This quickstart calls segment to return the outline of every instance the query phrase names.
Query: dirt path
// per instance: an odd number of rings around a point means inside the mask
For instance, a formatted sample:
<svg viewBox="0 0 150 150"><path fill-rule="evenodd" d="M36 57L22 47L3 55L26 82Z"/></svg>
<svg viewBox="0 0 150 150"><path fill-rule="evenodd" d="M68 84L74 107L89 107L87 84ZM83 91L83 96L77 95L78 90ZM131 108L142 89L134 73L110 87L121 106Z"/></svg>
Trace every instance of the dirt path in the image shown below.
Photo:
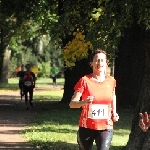
<svg viewBox="0 0 150 150"><path fill-rule="evenodd" d="M32 120L34 118L38 117L39 109L43 111L41 108L41 103L37 104L35 103L33 104L36 104L35 109L32 111L27 111L25 105L24 100L20 101L19 91L2 91L1 89L0 94L0 150L35 150L31 144L27 142L21 134L21 130L22 132ZM45 90L49 91L50 89L54 89L52 86L47 86L49 87L40 88L36 88L35 92L40 92L44 90L45 92ZM61 85L56 88L54 90L59 90L63 88ZM44 109L45 111L45 106Z"/></svg>
<svg viewBox="0 0 150 150"><path fill-rule="evenodd" d="M26 111L24 101L21 101L18 96L18 91L10 93L7 92L7 93L4 92L0 93L0 150L33 150L33 146L26 142L26 140L22 137L20 132L25 129L25 128L32 119L37 116L37 115L36 111ZM17 102L16 100L17 98Z"/></svg>

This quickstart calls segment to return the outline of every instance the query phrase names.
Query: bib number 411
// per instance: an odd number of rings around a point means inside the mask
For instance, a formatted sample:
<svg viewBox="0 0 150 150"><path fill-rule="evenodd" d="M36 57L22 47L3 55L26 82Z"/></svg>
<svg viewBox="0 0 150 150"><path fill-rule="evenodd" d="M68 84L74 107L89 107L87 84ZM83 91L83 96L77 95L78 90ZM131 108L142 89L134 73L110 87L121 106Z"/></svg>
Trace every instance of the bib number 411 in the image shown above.
<svg viewBox="0 0 150 150"><path fill-rule="evenodd" d="M102 104L94 104L89 106L88 118L95 119L107 119L108 117L108 105Z"/></svg>

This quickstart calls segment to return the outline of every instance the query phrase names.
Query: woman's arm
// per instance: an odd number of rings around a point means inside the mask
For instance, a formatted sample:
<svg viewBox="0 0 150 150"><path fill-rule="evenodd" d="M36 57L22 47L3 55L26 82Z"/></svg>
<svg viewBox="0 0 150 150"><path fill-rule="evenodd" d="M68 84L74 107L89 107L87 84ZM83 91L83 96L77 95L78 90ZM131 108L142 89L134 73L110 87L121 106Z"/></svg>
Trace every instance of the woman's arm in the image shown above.
<svg viewBox="0 0 150 150"><path fill-rule="evenodd" d="M116 98L115 89L114 87L113 95L113 99L111 105L112 111L111 109L112 117L113 122L115 122L119 120L119 117L117 113L116 112Z"/></svg>
<svg viewBox="0 0 150 150"><path fill-rule="evenodd" d="M113 99L111 104L112 112L115 113L116 113L116 98L115 89L114 87L113 95Z"/></svg>
<svg viewBox="0 0 150 150"><path fill-rule="evenodd" d="M80 107L91 103L92 102L94 97L92 96L88 96L86 100L84 100L80 101L80 98L82 95L83 94L77 91L75 91L73 96L72 97L70 104L69 103L70 108L80 108Z"/></svg>

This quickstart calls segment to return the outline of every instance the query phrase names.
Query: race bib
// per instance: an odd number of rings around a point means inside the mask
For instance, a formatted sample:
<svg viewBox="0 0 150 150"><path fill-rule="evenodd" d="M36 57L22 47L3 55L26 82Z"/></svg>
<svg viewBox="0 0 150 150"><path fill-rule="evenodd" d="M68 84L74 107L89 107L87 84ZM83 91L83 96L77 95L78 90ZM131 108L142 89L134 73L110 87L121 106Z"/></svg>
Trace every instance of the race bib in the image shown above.
<svg viewBox="0 0 150 150"><path fill-rule="evenodd" d="M102 104L91 104L90 106L89 104L88 118L95 119L108 119L108 105Z"/></svg>
<svg viewBox="0 0 150 150"><path fill-rule="evenodd" d="M31 81L25 81L24 85L25 83L25 86L31 86L32 85Z"/></svg>
<svg viewBox="0 0 150 150"><path fill-rule="evenodd" d="M51 77L55 77L55 74L51 74Z"/></svg>

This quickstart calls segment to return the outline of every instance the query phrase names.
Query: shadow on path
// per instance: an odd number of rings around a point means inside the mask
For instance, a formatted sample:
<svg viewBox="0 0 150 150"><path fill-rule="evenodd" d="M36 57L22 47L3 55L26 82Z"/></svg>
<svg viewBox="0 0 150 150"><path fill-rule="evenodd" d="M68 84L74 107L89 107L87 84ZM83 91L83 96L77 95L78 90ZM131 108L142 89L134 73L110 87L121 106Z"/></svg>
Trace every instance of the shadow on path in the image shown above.
<svg viewBox="0 0 150 150"><path fill-rule="evenodd" d="M19 96L13 95L14 96L8 95L9 96L4 95L0 95L0 150L29 150L34 149L31 144L26 142L24 138L23 136L22 138L21 132L30 121L35 117L36 117L36 112L28 111L25 110L25 106L24 101L21 101Z"/></svg>

